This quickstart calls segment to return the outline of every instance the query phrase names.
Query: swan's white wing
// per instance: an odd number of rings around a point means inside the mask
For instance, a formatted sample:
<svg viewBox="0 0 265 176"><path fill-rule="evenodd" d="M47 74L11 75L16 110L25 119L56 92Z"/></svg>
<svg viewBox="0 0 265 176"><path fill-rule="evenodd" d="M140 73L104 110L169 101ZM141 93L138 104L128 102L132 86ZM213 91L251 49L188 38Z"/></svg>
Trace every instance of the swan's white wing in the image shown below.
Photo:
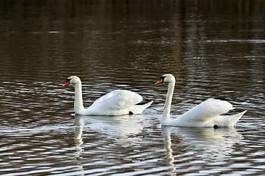
<svg viewBox="0 0 265 176"><path fill-rule="evenodd" d="M90 109L96 112L103 112L103 111L107 112L112 112L121 110L125 110L136 104L141 102L143 100L142 96L134 92L126 90L115 90L97 99L89 108Z"/></svg>
<svg viewBox="0 0 265 176"><path fill-rule="evenodd" d="M191 123L195 125L195 126L202 125L202 126L212 122L213 121L215 117L228 112L229 110L233 109L233 106L229 102L212 98L205 101L194 107L182 115L177 118L177 121L182 122L183 126L184 125L187 123L191 124Z"/></svg>

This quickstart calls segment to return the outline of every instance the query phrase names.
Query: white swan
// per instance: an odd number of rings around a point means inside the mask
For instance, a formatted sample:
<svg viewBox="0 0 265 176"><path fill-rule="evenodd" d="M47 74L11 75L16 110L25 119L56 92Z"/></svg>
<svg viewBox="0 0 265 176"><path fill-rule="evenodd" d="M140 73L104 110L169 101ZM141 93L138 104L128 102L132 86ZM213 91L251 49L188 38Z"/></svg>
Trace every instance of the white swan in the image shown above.
<svg viewBox="0 0 265 176"><path fill-rule="evenodd" d="M175 77L171 74L165 74L161 76L160 80L154 83L158 85L164 83L168 83L168 89L163 113L163 117L160 120L162 125L171 126L195 127L230 127L235 126L237 122L243 115L246 111L233 115L222 115L233 109L233 106L229 102L211 98L205 101L194 107L182 115L181 115L174 119L170 117L170 111L173 94L174 90L175 82Z"/></svg>
<svg viewBox="0 0 265 176"><path fill-rule="evenodd" d="M151 105L153 101L151 101L145 104L141 105L139 104L143 99L143 97L136 93L131 91L125 90L115 90L97 99L90 107L86 108L84 108L82 95L82 86L80 78L76 76L71 76L67 78L65 82L64 87L69 87L70 85L74 86L75 92L74 106L74 110L76 114L85 115L110 115L114 116L118 115L135 114L141 114L145 109Z"/></svg>

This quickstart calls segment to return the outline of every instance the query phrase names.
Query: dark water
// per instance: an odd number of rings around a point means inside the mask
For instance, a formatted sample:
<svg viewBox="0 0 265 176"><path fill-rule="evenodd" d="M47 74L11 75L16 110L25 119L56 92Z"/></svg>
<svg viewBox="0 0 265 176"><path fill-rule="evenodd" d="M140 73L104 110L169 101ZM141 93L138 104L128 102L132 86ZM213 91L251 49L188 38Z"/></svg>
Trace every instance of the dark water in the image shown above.
<svg viewBox="0 0 265 176"><path fill-rule="evenodd" d="M1 0L0 5L0 122L0 175L153 175L261 175L265 173L265 119L264 115L265 65L265 1L259 0L200 0L155 0L121 0L79 1L53 0L43 1L23 0L19 1ZM220 98L231 102L238 110L249 110L239 122L236 129L211 129L169 128L161 127L158 120L162 112L166 89L165 87L156 87L152 84L163 73L173 73L177 80L172 109L172 115L181 114L196 104L210 97ZM129 89L139 93L149 100L155 100L154 104L144 115L125 117L81 117L73 115L73 92L63 89L62 84L69 75L80 76L83 83L84 99L87 106L100 96L114 89Z"/></svg>

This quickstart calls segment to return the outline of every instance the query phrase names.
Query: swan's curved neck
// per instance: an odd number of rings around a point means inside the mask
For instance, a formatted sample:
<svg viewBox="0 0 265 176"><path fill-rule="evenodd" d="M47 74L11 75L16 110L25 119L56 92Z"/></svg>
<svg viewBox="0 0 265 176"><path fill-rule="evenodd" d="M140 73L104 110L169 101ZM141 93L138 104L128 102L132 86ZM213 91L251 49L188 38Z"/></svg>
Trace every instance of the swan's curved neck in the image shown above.
<svg viewBox="0 0 265 176"><path fill-rule="evenodd" d="M75 85L75 96L74 105L74 109L75 113L80 114L80 112L84 110L83 102L82 93L82 86L81 81L76 84Z"/></svg>
<svg viewBox="0 0 265 176"><path fill-rule="evenodd" d="M165 105L164 107L163 116L164 120L169 118L170 116L170 112L172 100L174 91L175 83L176 82L172 82L168 84L168 89L166 97Z"/></svg>

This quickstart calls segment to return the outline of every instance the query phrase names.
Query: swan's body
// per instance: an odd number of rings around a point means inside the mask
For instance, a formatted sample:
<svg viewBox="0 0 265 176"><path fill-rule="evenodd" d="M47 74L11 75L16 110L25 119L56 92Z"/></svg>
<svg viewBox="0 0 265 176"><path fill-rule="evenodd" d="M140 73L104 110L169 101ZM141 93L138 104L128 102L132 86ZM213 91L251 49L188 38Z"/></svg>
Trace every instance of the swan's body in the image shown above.
<svg viewBox="0 0 265 176"><path fill-rule="evenodd" d="M148 107L152 104L152 101L142 105L138 105L143 99L144 98L140 95L134 92L126 90L115 90L97 99L90 107L86 108L85 108L83 104L82 91L82 86L80 78L76 76L71 76L66 80L65 87L68 87L70 84L74 86L75 90L74 110L76 114L85 115L111 115L113 116L131 114L140 114Z"/></svg>
<svg viewBox="0 0 265 176"><path fill-rule="evenodd" d="M168 90L166 98L165 106L164 107L163 116L160 121L161 121L162 125L171 126L195 127L230 127L235 126L237 122L243 115L246 111L233 115L222 115L233 109L233 106L229 102L212 98L205 101L194 107L182 115L178 116L175 118L170 118L170 111L171 105L174 89L175 83L175 79L173 75L169 74L164 74L161 78L157 83L158 84L166 82L168 83Z"/></svg>

